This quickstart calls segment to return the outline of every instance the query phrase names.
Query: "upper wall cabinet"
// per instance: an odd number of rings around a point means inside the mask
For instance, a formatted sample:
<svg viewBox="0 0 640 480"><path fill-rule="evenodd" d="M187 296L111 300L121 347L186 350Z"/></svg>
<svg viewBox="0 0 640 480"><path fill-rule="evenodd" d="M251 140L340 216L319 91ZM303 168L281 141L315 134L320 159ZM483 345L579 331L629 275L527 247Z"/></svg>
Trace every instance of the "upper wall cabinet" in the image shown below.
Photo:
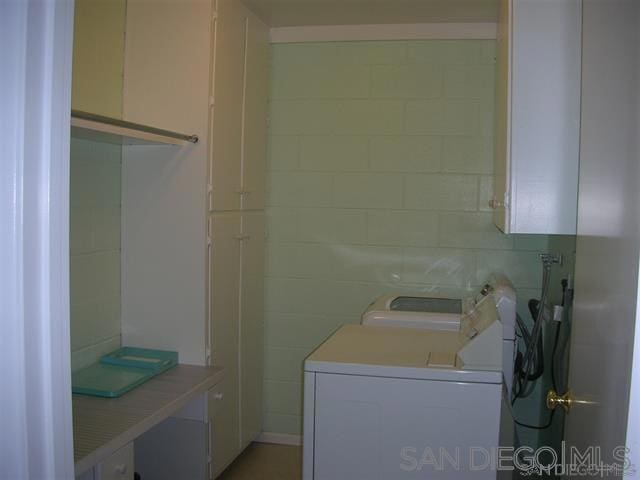
<svg viewBox="0 0 640 480"><path fill-rule="evenodd" d="M211 192L209 206L211 211L255 210L264 209L264 177L265 173L268 66L268 28L240 2L232 0L218 0L214 31L213 61L211 95L211 126L210 178Z"/></svg>
<svg viewBox="0 0 640 480"><path fill-rule="evenodd" d="M131 0L77 0L75 6L73 60L72 109L72 136L91 140L126 145L163 144L184 145L198 142L198 136L193 133L193 120L189 107L185 101L186 93L177 89L185 76L192 77L201 73L191 67L193 40L209 46L209 27L202 33L196 28L193 35L155 35L156 24L138 22L138 18L148 13L150 3ZM193 21L195 13L211 3L207 0L190 0L188 9L184 4L175 5L178 16L185 21ZM208 82L208 65L204 69L203 81ZM177 62L173 62L177 49L182 49ZM163 55L153 54L161 50ZM199 135L206 136L206 131Z"/></svg>
<svg viewBox="0 0 640 480"><path fill-rule="evenodd" d="M72 109L108 117L122 119L122 101L126 10L126 0L76 0L75 6L72 91Z"/></svg>
<svg viewBox="0 0 640 480"><path fill-rule="evenodd" d="M579 153L581 65L581 0L556 0L552 2L532 0L502 0L498 32L496 123L496 148L493 208L495 224L506 233L557 234L576 234Z"/></svg>

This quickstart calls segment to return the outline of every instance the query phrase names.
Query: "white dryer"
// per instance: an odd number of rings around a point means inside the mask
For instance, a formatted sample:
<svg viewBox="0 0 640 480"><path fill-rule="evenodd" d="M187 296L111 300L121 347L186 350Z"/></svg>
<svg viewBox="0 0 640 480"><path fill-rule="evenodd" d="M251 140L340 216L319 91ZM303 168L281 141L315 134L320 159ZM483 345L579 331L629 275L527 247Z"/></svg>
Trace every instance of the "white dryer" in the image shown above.
<svg viewBox="0 0 640 480"><path fill-rule="evenodd" d="M494 302L485 297L472 312L462 317L458 331L427 330L359 325L343 326L305 360L304 394L304 437L303 480L407 480L431 478L442 479L496 479L497 473L492 461L497 445L511 445L512 424L508 410L503 404L502 329Z"/></svg>

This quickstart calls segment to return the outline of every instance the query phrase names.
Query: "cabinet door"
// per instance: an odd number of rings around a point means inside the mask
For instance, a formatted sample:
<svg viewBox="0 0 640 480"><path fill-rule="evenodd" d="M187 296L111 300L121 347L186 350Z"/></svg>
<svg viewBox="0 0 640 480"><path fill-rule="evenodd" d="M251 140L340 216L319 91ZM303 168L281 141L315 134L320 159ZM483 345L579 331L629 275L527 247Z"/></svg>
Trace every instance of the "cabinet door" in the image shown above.
<svg viewBox="0 0 640 480"><path fill-rule="evenodd" d="M210 177L212 191L210 198L210 210L220 211L239 210L241 205L242 182L241 175L244 78L246 30L246 11L238 0L218 0L214 31L213 62L211 84L211 94Z"/></svg>
<svg viewBox="0 0 640 480"><path fill-rule="evenodd" d="M210 413L212 420L211 443L214 477L222 471L235 457L240 452L239 413L239 374L238 349L239 343L240 253L241 217L237 214L222 213L210 217L210 225L212 244L210 259L210 303L212 364L225 368L224 377L210 401Z"/></svg>
<svg viewBox="0 0 640 480"><path fill-rule="evenodd" d="M242 210L257 210L264 209L265 199L266 148L267 126L268 62L269 31L267 26L258 19L251 13L247 11L247 20L245 62L244 111L243 120L242 183Z"/></svg>
<svg viewBox="0 0 640 480"><path fill-rule="evenodd" d="M507 233L538 234L576 234L579 150L581 66L581 0L556 0L552 2L540 2L525 0L503 0L499 24L496 154L494 207L497 226Z"/></svg>
<svg viewBox="0 0 640 480"><path fill-rule="evenodd" d="M125 48L125 26L127 7L127 0L98 1L84 0L75 0L75 7L73 57L72 108L91 113L118 118L122 118L124 59L123 54Z"/></svg>
<svg viewBox="0 0 640 480"><path fill-rule="evenodd" d="M243 238L241 260L241 296L240 307L241 315L240 334L241 438L243 448L253 441L260 433L262 428L262 393L263 371L263 315L264 293L263 281L264 269L264 213L244 213L242 217L242 234Z"/></svg>
<svg viewBox="0 0 640 480"><path fill-rule="evenodd" d="M208 424L200 419L188 419L169 417L135 439L135 469L142 479L165 480L185 479L194 480L206 480L208 476L207 449L208 445ZM133 476L127 478L133 479Z"/></svg>
<svg viewBox="0 0 640 480"><path fill-rule="evenodd" d="M134 478L134 443L129 443L115 452L105 460L96 465L94 472L94 476L95 480L129 480Z"/></svg>
<svg viewBox="0 0 640 480"><path fill-rule="evenodd" d="M123 89L123 116L125 120L151 125L158 128L199 135L202 143L181 150L183 155L192 150L205 150L209 122L207 100L210 93L211 47L211 24L212 8L210 0L169 1L126 0L126 26ZM201 151L197 163L204 166L205 152ZM103 2L92 0L92 3L111 3Z"/></svg>
<svg viewBox="0 0 640 480"><path fill-rule="evenodd" d="M509 181L510 128L511 124L510 113L510 104L511 86L510 79L511 25L510 19L511 0L500 0L500 15L498 24L496 68L496 119L494 171L493 196L489 204L493 209L493 219L496 226L504 232L508 232L509 226L506 206Z"/></svg>

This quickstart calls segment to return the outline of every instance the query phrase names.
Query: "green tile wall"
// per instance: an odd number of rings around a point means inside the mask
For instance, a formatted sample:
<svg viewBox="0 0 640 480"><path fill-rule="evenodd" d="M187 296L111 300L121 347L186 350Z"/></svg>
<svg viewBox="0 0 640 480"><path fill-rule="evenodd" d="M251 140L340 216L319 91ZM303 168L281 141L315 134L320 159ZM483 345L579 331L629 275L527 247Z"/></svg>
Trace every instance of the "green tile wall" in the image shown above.
<svg viewBox="0 0 640 480"><path fill-rule="evenodd" d="M93 362L102 354L120 346L120 224L121 146L71 139L70 223L70 257L71 323L72 368L76 369Z"/></svg>
<svg viewBox="0 0 640 480"><path fill-rule="evenodd" d="M272 46L269 121L268 214L268 238L266 268L265 432L300 434L301 428L303 358L335 329L344 323L357 323L363 310L377 296L389 291L465 295L476 290L492 271L504 271L513 279L522 300L538 296L541 276L538 254L548 250L549 236L505 236L493 226L488 202L492 194L495 41L412 41L281 44Z"/></svg>

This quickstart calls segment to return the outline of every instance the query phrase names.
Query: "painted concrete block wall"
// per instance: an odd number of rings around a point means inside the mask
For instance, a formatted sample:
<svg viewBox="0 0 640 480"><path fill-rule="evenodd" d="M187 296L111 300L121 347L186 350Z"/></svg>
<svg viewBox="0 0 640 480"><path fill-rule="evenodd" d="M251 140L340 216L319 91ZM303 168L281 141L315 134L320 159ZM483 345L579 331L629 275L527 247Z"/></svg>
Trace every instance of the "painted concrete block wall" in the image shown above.
<svg viewBox="0 0 640 480"><path fill-rule="evenodd" d="M102 354L119 347L120 343L120 224L121 146L99 143L71 138L70 243L71 325L72 370L92 363Z"/></svg>
<svg viewBox="0 0 640 480"><path fill-rule="evenodd" d="M120 221L121 147L71 138L70 246L71 262L70 269L72 370L78 369L95 361L99 356L120 346ZM122 118L126 0L75 0L73 60L72 108L100 115Z"/></svg>
<svg viewBox="0 0 640 480"><path fill-rule="evenodd" d="M461 295L475 291L492 271L503 271L513 279L521 299L537 297L542 275L538 255L548 249L548 236L505 236L494 227L488 202L492 195L495 41L400 41L380 42L281 44L272 46L269 122L268 223L265 320L265 431L294 434L301 433L302 360L333 331L344 323L357 323L365 307L379 295L389 291Z"/></svg>

